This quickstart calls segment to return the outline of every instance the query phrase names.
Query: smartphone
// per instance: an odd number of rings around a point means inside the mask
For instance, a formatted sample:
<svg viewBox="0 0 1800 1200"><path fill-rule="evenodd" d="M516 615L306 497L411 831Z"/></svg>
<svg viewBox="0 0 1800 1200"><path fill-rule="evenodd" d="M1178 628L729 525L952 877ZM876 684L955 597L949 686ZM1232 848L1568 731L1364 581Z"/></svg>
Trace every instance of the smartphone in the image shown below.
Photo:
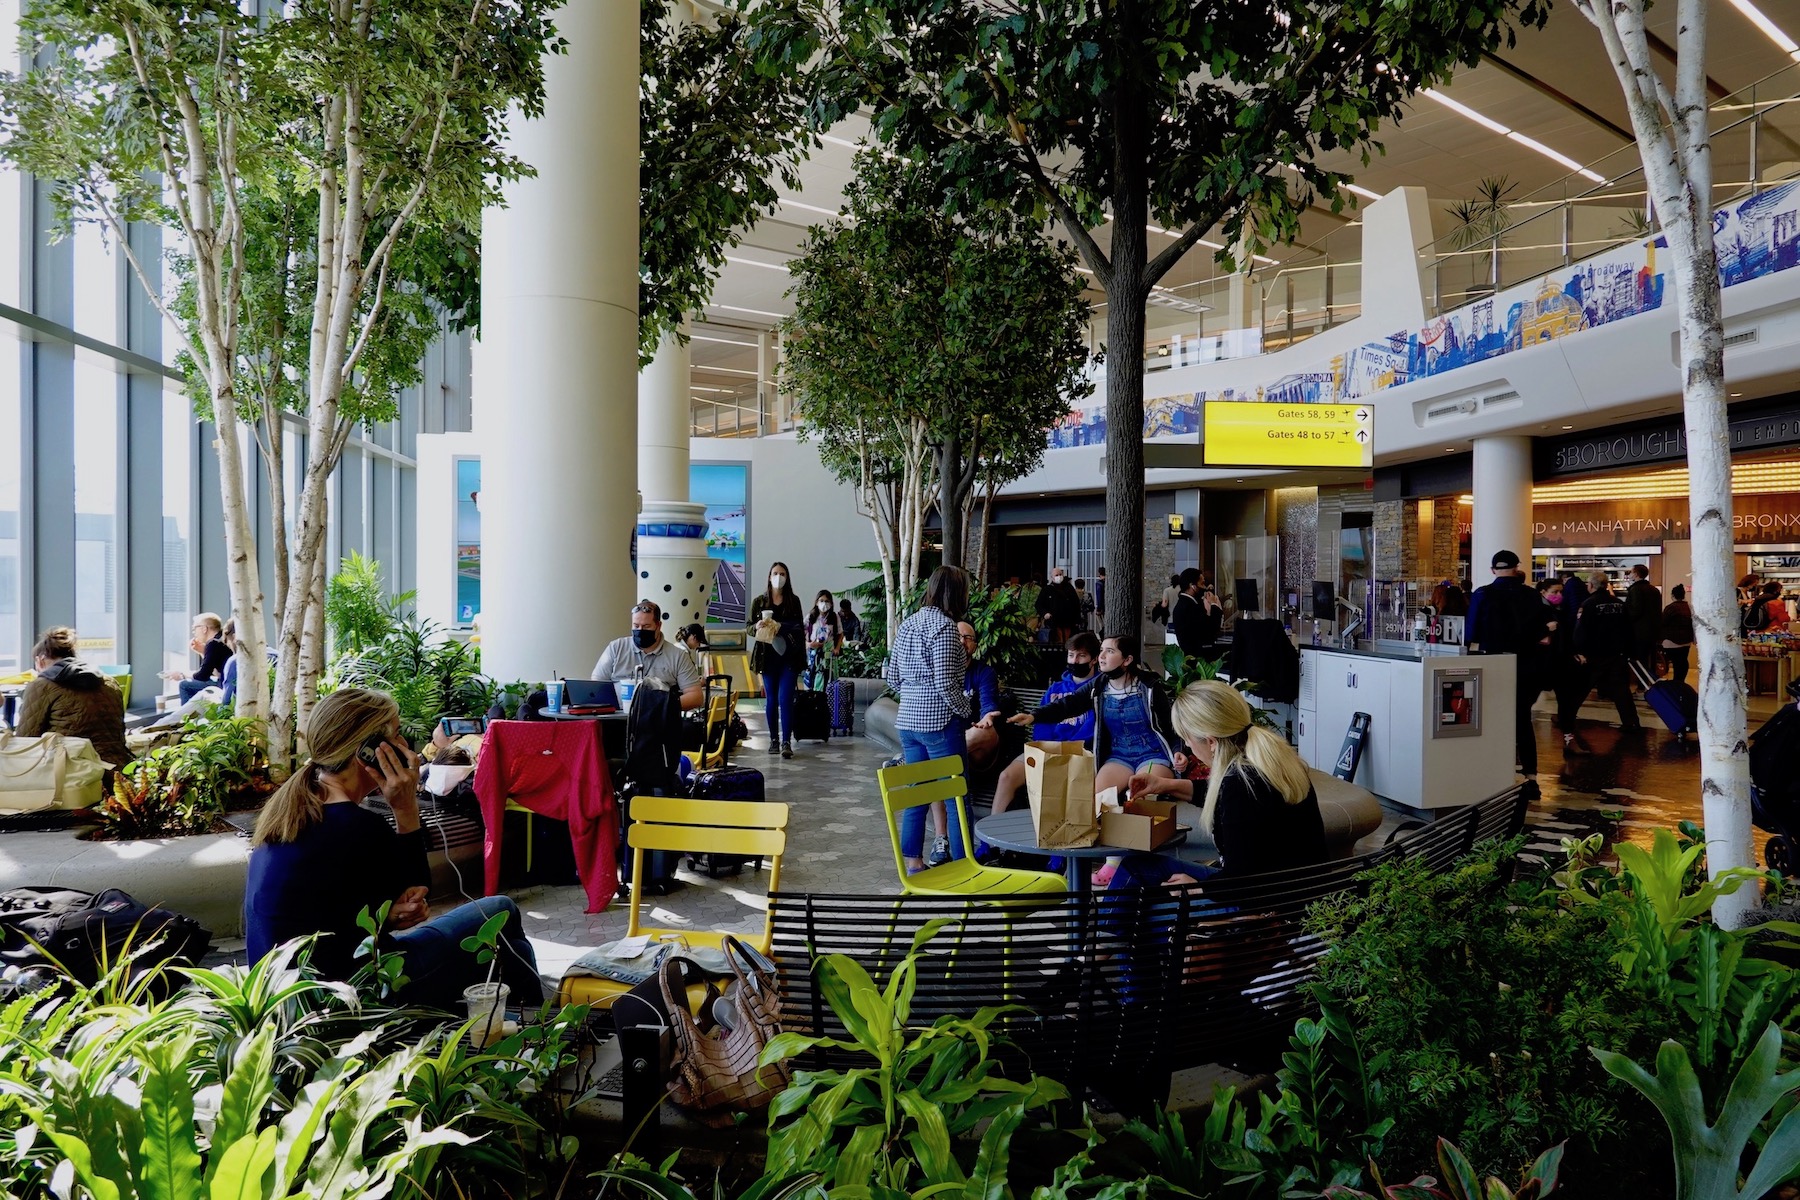
<svg viewBox="0 0 1800 1200"><path fill-rule="evenodd" d="M479 735L485 731L486 717L465 718L445 717L440 720L440 727L445 735L452 738L468 735Z"/></svg>
<svg viewBox="0 0 1800 1200"><path fill-rule="evenodd" d="M378 754L379 747L386 743L398 749L398 745L384 732L379 732L370 736L357 751L357 756L364 764L377 771L381 770Z"/></svg>

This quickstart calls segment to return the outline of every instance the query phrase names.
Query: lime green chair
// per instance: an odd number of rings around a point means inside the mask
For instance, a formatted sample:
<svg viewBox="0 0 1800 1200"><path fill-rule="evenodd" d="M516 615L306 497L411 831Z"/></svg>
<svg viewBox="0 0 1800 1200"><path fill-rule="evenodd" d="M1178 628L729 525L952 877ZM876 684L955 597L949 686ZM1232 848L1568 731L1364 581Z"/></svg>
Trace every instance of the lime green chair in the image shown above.
<svg viewBox="0 0 1800 1200"><path fill-rule="evenodd" d="M1066 882L1061 874L978 865L972 857L961 858L908 875L901 850L898 815L905 810L942 801L949 805L962 833L962 845L972 851L974 840L966 803L967 785L959 756L882 768L878 775L899 880L904 894L965 897L977 900L1000 899L1024 896L1060 897L1066 894Z"/></svg>
<svg viewBox="0 0 1800 1200"><path fill-rule="evenodd" d="M124 707L129 708L131 698L132 670L129 665L103 665L98 668L102 673L111 678L120 690Z"/></svg>

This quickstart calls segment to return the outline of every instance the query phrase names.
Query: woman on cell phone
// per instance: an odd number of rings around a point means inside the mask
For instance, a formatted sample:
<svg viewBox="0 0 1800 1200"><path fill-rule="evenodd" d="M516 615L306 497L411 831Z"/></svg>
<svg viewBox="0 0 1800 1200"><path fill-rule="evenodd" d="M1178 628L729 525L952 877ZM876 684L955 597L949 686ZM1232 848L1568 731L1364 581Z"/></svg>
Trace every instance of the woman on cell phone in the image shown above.
<svg viewBox="0 0 1800 1200"><path fill-rule="evenodd" d="M384 692L345 687L326 696L312 710L305 733L312 760L297 769L268 802L257 820L246 885L245 920L248 955L253 965L281 943L308 934L320 935L311 953L312 965L324 979L348 980L355 971L355 950L364 937L357 916L389 906L382 933L384 951L401 953L408 982L397 997L401 1002L448 1008L460 1003L464 987L483 981L488 970L460 945L496 913L507 913L498 954L499 978L509 985L513 1002L534 1006L543 998L534 955L514 902L505 895L476 900L428 921L429 867L417 796L420 761L401 737L397 704ZM394 825L360 802L378 791L393 813Z"/></svg>

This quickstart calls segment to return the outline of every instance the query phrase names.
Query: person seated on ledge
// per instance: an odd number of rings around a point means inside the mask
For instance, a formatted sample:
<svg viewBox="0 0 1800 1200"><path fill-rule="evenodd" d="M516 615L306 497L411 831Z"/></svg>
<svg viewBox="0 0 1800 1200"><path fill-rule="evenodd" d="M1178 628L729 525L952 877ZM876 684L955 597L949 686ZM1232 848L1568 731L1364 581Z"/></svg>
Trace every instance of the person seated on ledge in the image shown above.
<svg viewBox="0 0 1800 1200"><path fill-rule="evenodd" d="M590 676L592 680L632 684L645 680L652 680L679 693L681 710L699 708L704 702L704 674L688 650L662 639L663 616L659 606L649 599L642 599L631 609L632 633L610 643L601 654Z"/></svg>
<svg viewBox="0 0 1800 1200"><path fill-rule="evenodd" d="M1095 660L1100 652L1100 640L1093 632L1080 631L1066 641L1066 671L1046 690L1043 699L1046 704L1078 691L1092 682ZM1094 712L1085 708L1080 714L1065 721L1036 723L1031 732L1031 740L1056 742L1079 741L1091 744L1094 726ZM1026 779L1025 759L1021 753L1004 769L997 782L992 811L998 813L1008 811L1024 788Z"/></svg>
<svg viewBox="0 0 1800 1200"><path fill-rule="evenodd" d="M511 1001L529 1006L542 1002L542 988L533 951L514 902L504 895L479 899L428 921L429 867L418 802L419 759L401 738L397 703L384 692L346 687L321 698L308 718L304 737L312 760L296 769L259 814L247 874L244 913L248 957L253 965L290 938L319 933L310 960L322 978L344 981L356 972L355 951L364 938L357 915L391 904L382 933L383 950L403 954L407 983L396 998L405 1003L451 1008L461 1003L463 988L484 981L489 969L461 944L495 914L507 914L497 952L498 978L511 988ZM392 810L395 826L360 802L377 790Z"/></svg>
<svg viewBox="0 0 1800 1200"><path fill-rule="evenodd" d="M219 615L209 612L203 612L195 616L191 631L190 649L201 656L200 666L190 677L176 671L163 672L161 678L178 684L179 700L185 703L208 685L222 685L225 668L233 656L233 649L222 639L223 626Z"/></svg>
<svg viewBox="0 0 1800 1200"><path fill-rule="evenodd" d="M100 759L117 769L133 758L125 743L123 698L117 683L96 668L76 657L77 631L68 627L53 627L45 631L32 650L37 676L27 685L19 702L15 733L26 738L52 733L88 739ZM110 794L111 771L102 780L103 791Z"/></svg>
<svg viewBox="0 0 1800 1200"><path fill-rule="evenodd" d="M1159 678L1140 666L1140 641L1133 635L1121 635L1103 640L1097 660L1098 676L1074 691L1052 699L1048 696L1032 714L1019 714L1009 719L1018 726L1061 721L1087 713L1093 716L1097 794L1113 787L1124 794L1133 775L1144 774L1160 778L1173 778L1175 736L1171 722L1169 697Z"/></svg>
<svg viewBox="0 0 1800 1200"><path fill-rule="evenodd" d="M1215 681L1200 681L1187 686L1174 700L1171 714L1178 733L1209 770L1200 828L1219 850L1219 864L1214 871L1190 867L1175 859L1154 855L1129 855L1114 875L1110 887L1117 889L1161 884L1194 884L1200 876L1223 873L1245 875L1322 862L1327 855L1322 815L1308 770L1296 751L1276 733L1254 723L1249 703L1231 686ZM1192 783L1152 778L1146 775L1131 780L1131 795L1153 794L1179 800L1193 799Z"/></svg>
<svg viewBox="0 0 1800 1200"><path fill-rule="evenodd" d="M976 657L977 635L973 626L966 621L958 621L957 628L968 662L965 678L965 692L971 699L973 719L964 732L966 773L971 776L986 770L995 761L1001 740L1001 687L996 671Z"/></svg>

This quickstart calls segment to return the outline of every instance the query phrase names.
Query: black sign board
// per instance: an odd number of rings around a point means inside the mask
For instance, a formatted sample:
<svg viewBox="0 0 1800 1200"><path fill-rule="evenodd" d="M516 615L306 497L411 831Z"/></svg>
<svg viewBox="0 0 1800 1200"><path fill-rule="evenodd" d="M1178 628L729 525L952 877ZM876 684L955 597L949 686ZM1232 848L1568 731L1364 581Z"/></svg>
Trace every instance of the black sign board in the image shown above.
<svg viewBox="0 0 1800 1200"><path fill-rule="evenodd" d="M1686 436L1680 412L1662 418L1555 438L1538 439L1534 449L1534 476L1539 480L1569 476L1601 474L1620 468L1686 462ZM1731 407L1729 427L1732 453L1800 444L1800 395L1790 395Z"/></svg>

